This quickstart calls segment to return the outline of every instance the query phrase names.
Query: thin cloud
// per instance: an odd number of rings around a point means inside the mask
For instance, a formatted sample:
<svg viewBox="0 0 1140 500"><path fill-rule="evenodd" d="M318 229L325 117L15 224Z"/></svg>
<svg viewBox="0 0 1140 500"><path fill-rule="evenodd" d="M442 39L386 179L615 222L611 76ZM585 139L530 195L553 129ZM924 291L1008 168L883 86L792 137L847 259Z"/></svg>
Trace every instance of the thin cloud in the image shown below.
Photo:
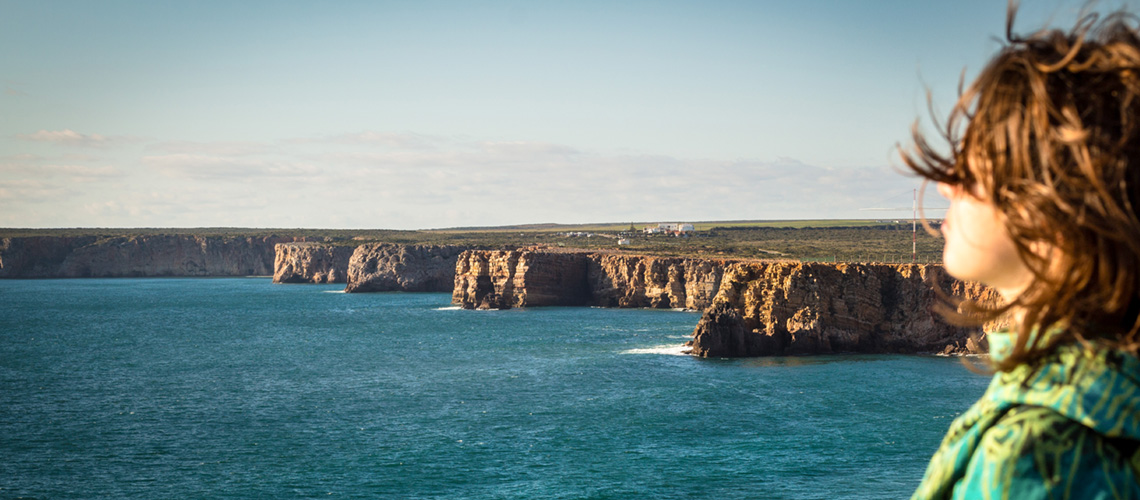
<svg viewBox="0 0 1140 500"><path fill-rule="evenodd" d="M43 159L43 157L39 155L28 153L22 153L20 154L16 154L0 156L0 161L7 162L30 162L37 161Z"/></svg>
<svg viewBox="0 0 1140 500"><path fill-rule="evenodd" d="M418 150L438 148L454 141L441 136L428 135L422 134L366 131L361 133L331 135L318 138L295 138L284 141L293 144L329 144L352 145L375 145L393 148Z"/></svg>
<svg viewBox="0 0 1140 500"><path fill-rule="evenodd" d="M183 154L172 154L170 155L146 156L141 159L143 164L156 168L163 173L171 176L201 179L226 179L312 176L321 174L321 169L308 165L285 162L276 162L259 159Z"/></svg>
<svg viewBox="0 0 1140 500"><path fill-rule="evenodd" d="M59 145L96 148L105 148L118 143L138 142L138 138L122 136L107 136L99 134L84 134L68 129L54 131L42 130L29 134L16 134L18 139L31 142L45 142Z"/></svg>
<svg viewBox="0 0 1140 500"><path fill-rule="evenodd" d="M16 89L10 86L5 86L4 93L5 95L17 97L29 97L28 93L18 89Z"/></svg>
<svg viewBox="0 0 1140 500"><path fill-rule="evenodd" d="M38 177L50 177L67 176L90 180L100 178L116 178L125 175L118 168L108 165L97 166L89 165L63 164L44 164L20 162L0 163L0 172L5 172L20 175Z"/></svg>
<svg viewBox="0 0 1140 500"><path fill-rule="evenodd" d="M19 180L0 180L0 204L29 203L44 203L53 202L57 203L62 199L66 199L70 191L59 186L39 180L23 179Z"/></svg>
<svg viewBox="0 0 1140 500"><path fill-rule="evenodd" d="M580 149L554 143L523 141L486 141L477 143L481 151L487 154L496 156L517 157L567 157L582 154Z"/></svg>
<svg viewBox="0 0 1140 500"><path fill-rule="evenodd" d="M713 220L878 217L858 209L883 205L883 194L909 190L916 182L887 168L833 168L781 157L774 160L685 158L665 155L613 154L542 141L483 141L448 139L412 134L363 133L328 136L318 141L234 142L167 141L149 144L141 155L124 150L112 163L91 156L21 154L0 158L0 178L34 180L44 184L4 184L0 194L30 200L21 211L29 220L44 216L44 197L54 193L59 204L53 217L81 225L80 220L137 224L293 225L327 227L335 219L341 226L409 228L492 225L541 221L580 222L624 220ZM70 144L112 139L67 131L28 133L24 139ZM78 189L79 180L112 180L113 189L95 187L69 199L61 189ZM178 199L146 197L145 192L177 194ZM18 202L5 202L6 207L20 208Z"/></svg>
<svg viewBox="0 0 1140 500"><path fill-rule="evenodd" d="M206 155L215 156L243 156L269 153L273 150L268 144L255 142L227 141L211 142L167 141L147 146L146 150L172 154Z"/></svg>

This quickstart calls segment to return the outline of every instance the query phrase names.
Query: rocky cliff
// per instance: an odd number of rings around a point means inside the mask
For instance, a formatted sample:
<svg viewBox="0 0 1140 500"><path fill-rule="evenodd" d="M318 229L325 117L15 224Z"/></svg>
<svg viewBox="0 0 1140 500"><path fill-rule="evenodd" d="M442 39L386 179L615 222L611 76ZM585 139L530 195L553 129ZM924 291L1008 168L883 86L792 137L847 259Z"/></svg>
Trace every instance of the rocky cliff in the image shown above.
<svg viewBox="0 0 1140 500"><path fill-rule="evenodd" d="M587 256L589 305L608 307L674 308L700 310L707 308L717 294L725 268L736 261L625 255L621 254L591 254Z"/></svg>
<svg viewBox="0 0 1140 500"><path fill-rule="evenodd" d="M724 261L582 252L555 252L539 250L466 251L458 260L452 302L470 309L503 309L517 307L561 305L565 306L584 305L608 307L630 307L702 309L710 305L718 289L724 268L732 261Z"/></svg>
<svg viewBox="0 0 1140 500"><path fill-rule="evenodd" d="M275 245L275 256L273 278L274 283L347 283L349 263L356 247L307 242L297 242L295 243L284 243Z"/></svg>
<svg viewBox="0 0 1140 500"><path fill-rule="evenodd" d="M144 277L159 276L237 276L273 274L275 244L293 239L274 237L237 237L178 235L152 235L112 237L17 237L0 239L0 278Z"/></svg>
<svg viewBox="0 0 1140 500"><path fill-rule="evenodd" d="M697 325L692 343L692 354L704 357L733 357L847 352L904 353L928 352L949 353L984 352L984 347L970 338L981 329L952 326L943 320L934 309L939 300L935 285L949 295L989 302L998 300L995 292L980 285L960 282L944 274L939 266L917 265L829 264L788 262L734 264L726 270L718 294Z"/></svg>
<svg viewBox="0 0 1140 500"><path fill-rule="evenodd" d="M362 245L355 248L348 262L346 292L409 291L440 292L452 291L458 256L471 247L446 245L408 245L380 243Z"/></svg>
<svg viewBox="0 0 1140 500"><path fill-rule="evenodd" d="M453 302L469 309L504 309L529 306L579 306L588 304L590 298L587 288L587 261L584 254L541 252L521 250L499 250L495 251L468 251L459 256L455 271L453 294Z"/></svg>
<svg viewBox="0 0 1140 500"><path fill-rule="evenodd" d="M935 285L948 295L990 301L998 299L993 291L977 285L957 281L940 272L939 266L803 263L790 261L750 262L659 257L606 253L515 250L507 251L469 251L458 257L452 301L465 308L494 309L550 305L700 309L704 312L693 334L692 354L704 357L732 357L831 353L838 352L967 353L985 350L970 337L980 329L951 326L933 310L940 301Z"/></svg>

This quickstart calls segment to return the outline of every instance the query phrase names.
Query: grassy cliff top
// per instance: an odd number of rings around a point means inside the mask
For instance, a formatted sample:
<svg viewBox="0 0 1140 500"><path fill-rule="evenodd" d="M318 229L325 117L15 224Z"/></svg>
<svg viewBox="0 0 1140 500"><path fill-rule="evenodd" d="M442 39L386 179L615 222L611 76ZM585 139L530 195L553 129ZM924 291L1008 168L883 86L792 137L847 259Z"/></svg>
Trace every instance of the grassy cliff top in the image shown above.
<svg viewBox="0 0 1140 500"><path fill-rule="evenodd" d="M721 221L689 222L697 232L687 237L643 233L642 228L656 227L658 223L538 224L498 227L454 228L423 230L257 228L0 228L0 237L58 236L63 237L95 236L102 238L126 236L183 235L223 237L280 237L345 246L373 242L412 244L452 244L491 247L540 246L553 248L616 249L645 254L726 258L770 258L827 261L863 261L910 262L913 237L919 262L940 262L942 241L920 229L912 236L910 220L788 220L783 221ZM618 245L618 239L628 239L628 244Z"/></svg>

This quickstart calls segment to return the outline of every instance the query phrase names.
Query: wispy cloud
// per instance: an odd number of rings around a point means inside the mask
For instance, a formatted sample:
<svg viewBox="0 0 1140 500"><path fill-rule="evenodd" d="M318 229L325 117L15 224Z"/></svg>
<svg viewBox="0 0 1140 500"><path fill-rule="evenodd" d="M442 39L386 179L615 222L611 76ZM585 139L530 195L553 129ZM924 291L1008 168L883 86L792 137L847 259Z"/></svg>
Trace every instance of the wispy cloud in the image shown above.
<svg viewBox="0 0 1140 500"><path fill-rule="evenodd" d="M38 204L56 202L66 197L70 191L63 187L40 180L26 179L18 180L0 180L0 204L7 205L26 203Z"/></svg>
<svg viewBox="0 0 1140 500"><path fill-rule="evenodd" d="M300 138L288 139L286 143L297 144L330 144L353 145L370 145L404 149L433 149L453 142L453 140L440 136L412 133L383 132L367 131L361 133L332 135L315 138Z"/></svg>
<svg viewBox="0 0 1140 500"><path fill-rule="evenodd" d="M215 180L253 178L315 176L320 174L321 169L311 165L288 162L278 162L255 158L242 158L186 154L172 154L170 155L146 156L141 159L143 164L157 169L167 175L197 179L210 179Z"/></svg>
<svg viewBox="0 0 1140 500"><path fill-rule="evenodd" d="M218 156L243 156L263 154L271 152L273 148L268 144L256 142L226 141L213 142L167 141L149 145L145 148L150 151L172 154L205 155Z"/></svg>
<svg viewBox="0 0 1140 500"><path fill-rule="evenodd" d="M364 134L329 135L322 140L262 142L213 142L167 141L147 145L144 156L127 149L115 151L113 163L86 155L15 154L0 158L1 193L27 200L41 200L50 195L59 196L59 219L82 225L76 218L88 217L92 224L311 226L418 228L544 222L765 219L875 217L880 213L860 212L860 208L882 206L885 198L916 186L916 182L887 168L837 168L809 164L792 158L724 160L645 154L617 154L543 141L484 141L374 132ZM105 137L64 131L29 134L25 140L98 142ZM22 213L30 220L41 215L44 204L30 201ZM92 181L108 181L100 188L83 188Z"/></svg>
<svg viewBox="0 0 1140 500"><path fill-rule="evenodd" d="M123 172L113 166L105 165L101 166L79 165L67 164L69 165L62 165L48 164L25 170L33 173L46 175L50 176L59 175L89 179L96 178L111 178L123 176Z"/></svg>
<svg viewBox="0 0 1140 500"><path fill-rule="evenodd" d="M5 86L4 90L4 94L9 96L20 97L28 97L29 95L28 93L10 86Z"/></svg>
<svg viewBox="0 0 1140 500"><path fill-rule="evenodd" d="M63 164L49 163L47 159L34 155L14 155L0 160L0 174L27 181L35 181L47 179L65 180L71 183L90 182L124 177L125 173L120 169L114 166L65 163Z"/></svg>
<svg viewBox="0 0 1140 500"><path fill-rule="evenodd" d="M122 143L137 142L142 139L132 137L120 136L107 136L99 134L86 134L77 132L70 129L53 131L42 130L29 134L16 134L18 139L31 142L43 142L69 146L97 148L105 148L115 144Z"/></svg>

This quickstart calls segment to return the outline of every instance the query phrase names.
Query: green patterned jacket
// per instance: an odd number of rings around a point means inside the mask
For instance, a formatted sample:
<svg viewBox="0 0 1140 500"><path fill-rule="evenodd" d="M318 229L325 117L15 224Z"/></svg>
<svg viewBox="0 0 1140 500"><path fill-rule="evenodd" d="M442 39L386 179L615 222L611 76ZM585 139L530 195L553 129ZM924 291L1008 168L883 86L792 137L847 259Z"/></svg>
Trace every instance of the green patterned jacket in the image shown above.
<svg viewBox="0 0 1140 500"><path fill-rule="evenodd" d="M952 498L957 499L1140 499L1140 359L1109 350L1069 345L1060 347L1037 368L1025 366L996 374L984 395L970 409L955 420L930 463L923 480L912 499ZM990 334L991 350L996 354L1008 341L1008 335Z"/></svg>

